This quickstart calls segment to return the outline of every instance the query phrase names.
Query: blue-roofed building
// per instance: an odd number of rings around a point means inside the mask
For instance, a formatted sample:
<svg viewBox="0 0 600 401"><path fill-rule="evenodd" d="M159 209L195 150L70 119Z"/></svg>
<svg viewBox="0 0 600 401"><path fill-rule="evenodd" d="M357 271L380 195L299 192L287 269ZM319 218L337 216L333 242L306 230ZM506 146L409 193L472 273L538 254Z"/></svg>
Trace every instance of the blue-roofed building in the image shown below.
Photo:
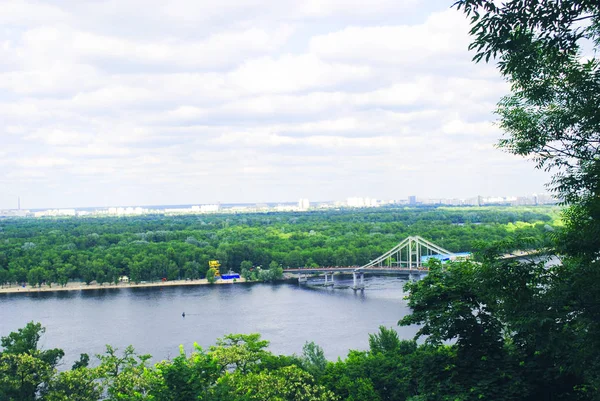
<svg viewBox="0 0 600 401"><path fill-rule="evenodd" d="M440 254L432 255L421 256L421 262L423 263L427 262L430 258L434 258L439 260L443 262L458 260L462 260L470 258L471 254L470 252L458 252L456 253L444 255Z"/></svg>

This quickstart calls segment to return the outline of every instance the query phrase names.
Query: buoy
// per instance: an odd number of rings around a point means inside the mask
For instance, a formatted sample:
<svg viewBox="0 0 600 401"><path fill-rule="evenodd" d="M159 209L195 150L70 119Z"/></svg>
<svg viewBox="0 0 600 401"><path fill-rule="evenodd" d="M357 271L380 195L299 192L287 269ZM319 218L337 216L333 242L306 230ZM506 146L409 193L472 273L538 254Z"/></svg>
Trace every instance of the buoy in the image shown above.
<svg viewBox="0 0 600 401"><path fill-rule="evenodd" d="M182 315L182 317L185 317L185 312L183 312Z"/></svg>

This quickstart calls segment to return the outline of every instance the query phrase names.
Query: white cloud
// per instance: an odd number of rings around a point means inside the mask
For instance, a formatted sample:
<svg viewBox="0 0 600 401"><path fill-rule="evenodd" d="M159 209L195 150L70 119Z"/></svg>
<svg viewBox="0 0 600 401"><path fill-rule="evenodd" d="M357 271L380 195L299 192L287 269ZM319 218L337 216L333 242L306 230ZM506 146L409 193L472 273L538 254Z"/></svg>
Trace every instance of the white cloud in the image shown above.
<svg viewBox="0 0 600 401"><path fill-rule="evenodd" d="M247 57L264 54L276 50L286 42L293 31L287 24L268 29L254 28L213 34L201 40L182 40L176 37L166 37L159 41L146 41L116 37L109 34L100 34L79 30L64 26L44 26L28 30L23 36L23 52L31 53L23 56L24 61L32 63L45 60L54 60L58 58L75 62L99 62L105 69L113 62L118 61L136 66L147 64L153 64L172 69L207 68L217 68L234 64ZM135 67L143 71L143 67Z"/></svg>
<svg viewBox="0 0 600 401"><path fill-rule="evenodd" d="M70 15L57 7L39 2L20 0L8 0L6 1L0 1L0 23L5 24L15 24L15 25L36 23L55 22L67 19Z"/></svg>
<svg viewBox="0 0 600 401"><path fill-rule="evenodd" d="M325 63L312 54L294 55L287 54L276 60L269 58L254 59L244 63L230 74L232 84L248 92L257 93L265 93L292 92L315 88L323 88L334 87L345 82L359 80L364 80L370 77L371 73L369 67L347 65L336 63Z"/></svg>
<svg viewBox="0 0 600 401"><path fill-rule="evenodd" d="M415 8L419 2L418 0L405 0L401 1L387 0L371 0L367 5L364 1L358 0L309 0L297 3L297 12L304 17L320 17L320 18L332 16L361 16L361 17L378 15L379 16L391 13L398 13Z"/></svg>
<svg viewBox="0 0 600 401"><path fill-rule="evenodd" d="M22 159L17 159L16 164L21 167L30 168L48 168L60 166L64 166L72 164L72 162L66 158L58 157L41 156L37 157L30 157Z"/></svg>
<svg viewBox="0 0 600 401"><path fill-rule="evenodd" d="M309 1L224 0L219 2L184 0L166 3L158 0L61 1L50 4L13 0L0 2L0 180L15 193L28 193L40 202L34 207L61 206L59 194L69 193L69 205L176 203L215 201L278 201L298 198L335 199L362 192L377 198L401 198L414 193L424 196L469 196L482 191L486 176L501 168L523 178L523 183L507 179L493 182L500 192L524 192L541 187L542 179L525 163L492 147L501 134L492 123L494 105L509 89L492 66L472 65L468 51L468 23L460 13L436 2L376 0L369 3L337 0Z"/></svg>
<svg viewBox="0 0 600 401"><path fill-rule="evenodd" d="M79 93L69 100L70 105L75 107L90 108L96 110L100 110L106 108L120 108L124 106L134 106L141 103L149 101L157 101L158 99L154 98L155 93L147 88L116 86L110 86L102 88L89 92L85 92Z"/></svg>
<svg viewBox="0 0 600 401"><path fill-rule="evenodd" d="M338 31L316 36L310 39L310 51L324 58L334 60L353 61L385 64L419 66L428 67L427 62L438 62L449 57L464 56L469 42L467 34L468 30L468 25L462 15L452 9L432 14L424 23L413 25L381 26L351 26ZM466 64L470 60L464 60Z"/></svg>
<svg viewBox="0 0 600 401"><path fill-rule="evenodd" d="M27 136L27 139L41 141L46 144L55 146L79 144L89 142L90 136L84 132L70 131L66 131L55 128L49 128L47 129L39 129Z"/></svg>

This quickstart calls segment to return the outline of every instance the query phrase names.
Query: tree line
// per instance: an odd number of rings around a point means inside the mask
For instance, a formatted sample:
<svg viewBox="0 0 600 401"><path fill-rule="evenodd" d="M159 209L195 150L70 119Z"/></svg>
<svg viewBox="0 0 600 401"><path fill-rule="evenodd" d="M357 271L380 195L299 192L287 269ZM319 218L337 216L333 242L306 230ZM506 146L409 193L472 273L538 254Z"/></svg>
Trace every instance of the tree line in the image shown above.
<svg viewBox="0 0 600 401"><path fill-rule="evenodd" d="M233 271L244 274L246 278L271 279L270 268L293 267L351 266L364 264L385 252L409 235L420 235L451 251L474 251L484 242L497 241L516 236L533 239L531 246L542 243L558 222L559 209L551 207L459 208L389 208L374 210L349 210L317 212L195 216L147 216L112 218L14 219L0 220L0 284L28 283L34 286L44 283L67 284L70 280L103 283L117 283L120 276L128 276L131 282L206 278L209 260L220 260L222 272ZM255 269L260 266L262 273Z"/></svg>

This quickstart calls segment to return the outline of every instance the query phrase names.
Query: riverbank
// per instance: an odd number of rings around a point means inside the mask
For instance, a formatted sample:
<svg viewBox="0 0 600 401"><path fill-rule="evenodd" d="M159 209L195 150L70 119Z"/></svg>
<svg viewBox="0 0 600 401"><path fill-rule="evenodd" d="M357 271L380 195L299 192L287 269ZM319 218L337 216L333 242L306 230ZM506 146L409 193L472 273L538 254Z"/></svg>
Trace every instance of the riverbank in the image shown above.
<svg viewBox="0 0 600 401"><path fill-rule="evenodd" d="M162 282L128 283L111 284L107 283L102 284L94 284L86 285L85 283L71 282L64 287L54 283L52 286L44 285L40 287L22 286L7 286L0 288L0 293L25 293L44 292L67 291L79 291L103 289L114 289L131 288L154 287L183 286L208 285L211 284L205 279L200 279L196 280L175 280ZM217 280L213 285L234 284L234 280ZM245 282L244 278L236 279L235 283L241 283Z"/></svg>

